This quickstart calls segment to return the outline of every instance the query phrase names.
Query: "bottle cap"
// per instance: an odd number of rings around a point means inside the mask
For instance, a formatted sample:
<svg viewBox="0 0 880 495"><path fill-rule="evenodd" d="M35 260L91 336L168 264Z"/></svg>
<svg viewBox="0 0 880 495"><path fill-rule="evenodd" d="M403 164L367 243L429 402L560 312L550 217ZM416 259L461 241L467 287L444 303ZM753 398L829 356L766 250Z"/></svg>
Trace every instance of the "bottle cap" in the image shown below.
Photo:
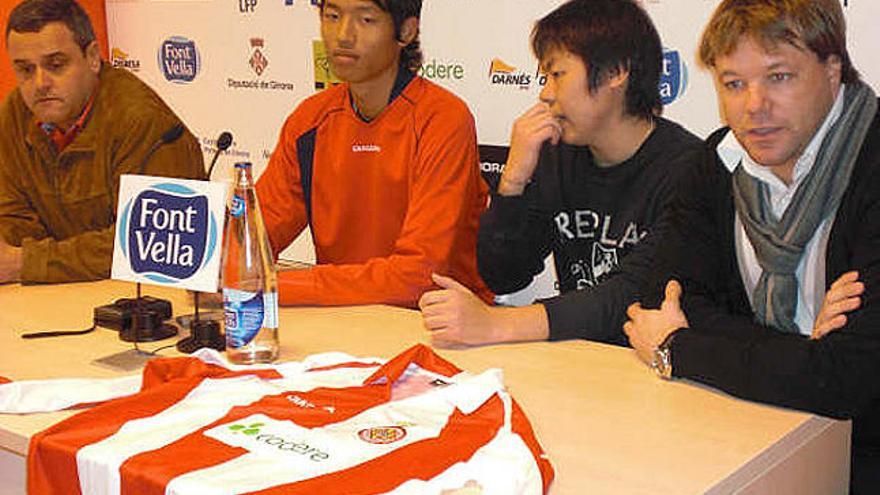
<svg viewBox="0 0 880 495"><path fill-rule="evenodd" d="M252 167L252 163L250 162L238 162L234 164L235 168L250 168Z"/></svg>

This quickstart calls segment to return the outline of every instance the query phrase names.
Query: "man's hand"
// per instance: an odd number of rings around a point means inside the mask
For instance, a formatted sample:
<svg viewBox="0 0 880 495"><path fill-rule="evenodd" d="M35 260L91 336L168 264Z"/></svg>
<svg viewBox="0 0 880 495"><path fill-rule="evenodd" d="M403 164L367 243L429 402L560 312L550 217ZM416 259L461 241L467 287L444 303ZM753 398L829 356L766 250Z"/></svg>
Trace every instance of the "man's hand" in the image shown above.
<svg viewBox="0 0 880 495"><path fill-rule="evenodd" d="M513 196L520 195L531 178L537 165L541 147L544 142L549 140L554 145L558 143L562 135L562 129L558 120L554 117L546 103L540 102L529 109L514 122L511 136L509 156L500 180L497 193L507 196Z"/></svg>
<svg viewBox="0 0 880 495"><path fill-rule="evenodd" d="M471 346L505 342L540 341L549 338L549 322L543 305L534 305L523 307L496 307L487 305L468 289L451 278L433 274L432 279L442 290L426 292L420 299L419 306L422 312L424 326L430 331L433 345L440 347L454 347Z"/></svg>
<svg viewBox="0 0 880 495"><path fill-rule="evenodd" d="M861 304L861 296L865 289L864 283L858 281L858 272L852 271L843 274L832 284L824 299L820 312L816 319L811 336L812 339L817 339L832 331L842 328L847 322L846 314L859 308Z"/></svg>
<svg viewBox="0 0 880 495"><path fill-rule="evenodd" d="M443 289L424 293L418 302L422 313L424 326L430 331L433 344L442 347L488 344L497 341L494 327L496 322L491 308L476 296L466 287L449 277L433 274L433 281Z"/></svg>
<svg viewBox="0 0 880 495"><path fill-rule="evenodd" d="M667 284L665 291L665 299L658 310L651 310L643 309L640 303L635 303L629 306L627 313L629 320L625 323L623 328L629 339L630 343L641 360L648 364L652 362L653 352L669 334L681 328L687 328L689 325L685 315L680 306L680 300L682 289L679 283L671 279Z"/></svg>
<svg viewBox="0 0 880 495"><path fill-rule="evenodd" d="M0 240L0 283L16 282L20 280L23 261L22 248L18 247L14 247L5 243L4 241Z"/></svg>

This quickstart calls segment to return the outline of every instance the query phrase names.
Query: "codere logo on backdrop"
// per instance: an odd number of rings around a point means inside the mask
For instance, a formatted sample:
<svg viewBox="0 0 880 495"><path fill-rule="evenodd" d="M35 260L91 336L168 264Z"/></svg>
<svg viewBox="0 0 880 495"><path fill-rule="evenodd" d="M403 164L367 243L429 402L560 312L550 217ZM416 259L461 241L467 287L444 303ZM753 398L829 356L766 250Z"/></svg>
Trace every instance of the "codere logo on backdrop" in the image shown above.
<svg viewBox="0 0 880 495"><path fill-rule="evenodd" d="M160 46L158 56L158 63L166 79L171 82L178 83L189 83L193 81L199 73L200 67L200 56L194 41L181 36L174 36L165 40Z"/></svg>
<svg viewBox="0 0 880 495"><path fill-rule="evenodd" d="M662 104L667 105L671 104L684 94L688 83L688 71L683 59L677 50L664 49L662 69L659 87L659 91Z"/></svg>

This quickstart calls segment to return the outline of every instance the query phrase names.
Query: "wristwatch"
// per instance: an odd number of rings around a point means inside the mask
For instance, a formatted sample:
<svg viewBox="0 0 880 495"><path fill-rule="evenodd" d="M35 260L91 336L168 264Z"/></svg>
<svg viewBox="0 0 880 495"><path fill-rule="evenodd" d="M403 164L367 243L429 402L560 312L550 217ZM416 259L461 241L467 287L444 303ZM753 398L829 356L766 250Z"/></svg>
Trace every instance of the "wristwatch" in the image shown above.
<svg viewBox="0 0 880 495"><path fill-rule="evenodd" d="M653 355L651 365L660 378L667 380L672 379L672 370L671 345L676 332L671 332L653 351Z"/></svg>

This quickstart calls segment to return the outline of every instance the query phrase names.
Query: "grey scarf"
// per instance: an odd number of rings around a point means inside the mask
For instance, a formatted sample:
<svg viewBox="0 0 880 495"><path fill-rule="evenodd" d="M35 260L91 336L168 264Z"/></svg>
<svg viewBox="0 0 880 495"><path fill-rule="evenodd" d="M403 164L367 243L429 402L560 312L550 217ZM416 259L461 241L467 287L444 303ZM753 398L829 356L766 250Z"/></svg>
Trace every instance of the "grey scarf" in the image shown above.
<svg viewBox="0 0 880 495"><path fill-rule="evenodd" d="M736 210L756 254L762 273L753 293L752 305L759 322L787 332L798 333L798 328L794 321L797 301L798 285L795 273L806 245L814 235L824 218L837 210L848 184L863 142L877 110L875 93L865 84L858 82L845 87L843 112L823 140L814 165L798 188L780 220L774 219L769 204L769 193L767 185L746 173L741 164L733 171L733 193Z"/></svg>

